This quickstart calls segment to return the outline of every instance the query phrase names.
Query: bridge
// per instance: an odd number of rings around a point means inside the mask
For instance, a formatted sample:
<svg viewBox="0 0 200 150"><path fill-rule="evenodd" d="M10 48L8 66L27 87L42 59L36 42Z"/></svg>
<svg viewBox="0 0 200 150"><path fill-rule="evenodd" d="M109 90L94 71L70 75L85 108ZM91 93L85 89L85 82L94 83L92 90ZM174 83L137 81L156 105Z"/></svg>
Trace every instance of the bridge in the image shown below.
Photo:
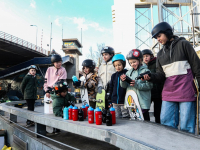
<svg viewBox="0 0 200 150"><path fill-rule="evenodd" d="M36 45L24 40L12 35L8 34L4 32L0 31L0 68L3 69L7 68L12 66L29 60L35 57L44 57L48 55L48 51Z"/></svg>

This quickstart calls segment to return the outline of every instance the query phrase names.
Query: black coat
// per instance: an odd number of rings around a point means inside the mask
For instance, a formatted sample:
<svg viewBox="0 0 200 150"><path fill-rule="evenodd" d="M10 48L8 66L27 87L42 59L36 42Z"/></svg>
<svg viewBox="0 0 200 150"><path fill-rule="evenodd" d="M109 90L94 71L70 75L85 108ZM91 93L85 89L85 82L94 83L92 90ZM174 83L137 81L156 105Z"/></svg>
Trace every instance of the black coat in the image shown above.
<svg viewBox="0 0 200 150"><path fill-rule="evenodd" d="M124 68L121 72L117 72L113 74L112 73L110 84L109 90L110 92L112 103L119 104L124 104L124 101L126 92L126 88L122 88L120 85L120 77L122 74L126 74L127 70L125 69Z"/></svg>
<svg viewBox="0 0 200 150"><path fill-rule="evenodd" d="M23 94L24 95L24 99L37 99L37 80L36 76L34 77L33 75L27 74L23 79L22 83L21 84L21 91Z"/></svg>

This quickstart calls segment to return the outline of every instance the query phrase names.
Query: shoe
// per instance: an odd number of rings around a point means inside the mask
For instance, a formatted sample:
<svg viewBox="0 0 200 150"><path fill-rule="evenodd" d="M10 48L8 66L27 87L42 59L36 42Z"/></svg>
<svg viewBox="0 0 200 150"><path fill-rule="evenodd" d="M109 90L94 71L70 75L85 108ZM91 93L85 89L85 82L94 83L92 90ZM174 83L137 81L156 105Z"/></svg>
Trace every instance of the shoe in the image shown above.
<svg viewBox="0 0 200 150"><path fill-rule="evenodd" d="M29 127L31 125L31 121L29 120L27 120L26 123L26 127Z"/></svg>
<svg viewBox="0 0 200 150"><path fill-rule="evenodd" d="M32 120L30 125L32 126L35 126L35 124Z"/></svg>
<svg viewBox="0 0 200 150"><path fill-rule="evenodd" d="M59 134L60 133L60 129L53 128L53 133L55 134Z"/></svg>

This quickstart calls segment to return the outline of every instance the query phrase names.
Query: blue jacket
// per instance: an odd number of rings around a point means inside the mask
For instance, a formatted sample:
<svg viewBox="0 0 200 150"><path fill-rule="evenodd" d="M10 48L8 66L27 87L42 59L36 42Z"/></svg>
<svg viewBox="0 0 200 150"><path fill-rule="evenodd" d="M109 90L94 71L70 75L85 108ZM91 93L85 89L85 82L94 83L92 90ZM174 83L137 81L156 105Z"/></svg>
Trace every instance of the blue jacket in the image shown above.
<svg viewBox="0 0 200 150"><path fill-rule="evenodd" d="M122 74L126 74L127 70L125 69L124 68L121 72L117 72L113 74L112 73L110 84L110 88L109 86L110 92L112 103L119 104L124 104L124 101L126 92L126 88L122 88L120 85L120 77Z"/></svg>

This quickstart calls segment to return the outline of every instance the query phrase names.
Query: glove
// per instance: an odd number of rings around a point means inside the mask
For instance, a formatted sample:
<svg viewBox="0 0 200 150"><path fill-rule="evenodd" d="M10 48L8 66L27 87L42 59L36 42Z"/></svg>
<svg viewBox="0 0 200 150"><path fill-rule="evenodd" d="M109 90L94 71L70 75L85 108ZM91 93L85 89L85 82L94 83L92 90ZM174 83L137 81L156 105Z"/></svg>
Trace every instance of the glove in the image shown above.
<svg viewBox="0 0 200 150"><path fill-rule="evenodd" d="M103 90L102 86L99 86L97 91L98 91L99 94L103 93L102 92L102 88Z"/></svg>
<svg viewBox="0 0 200 150"><path fill-rule="evenodd" d="M81 83L81 81L79 79L77 82L73 82L73 86L78 87L80 87Z"/></svg>

